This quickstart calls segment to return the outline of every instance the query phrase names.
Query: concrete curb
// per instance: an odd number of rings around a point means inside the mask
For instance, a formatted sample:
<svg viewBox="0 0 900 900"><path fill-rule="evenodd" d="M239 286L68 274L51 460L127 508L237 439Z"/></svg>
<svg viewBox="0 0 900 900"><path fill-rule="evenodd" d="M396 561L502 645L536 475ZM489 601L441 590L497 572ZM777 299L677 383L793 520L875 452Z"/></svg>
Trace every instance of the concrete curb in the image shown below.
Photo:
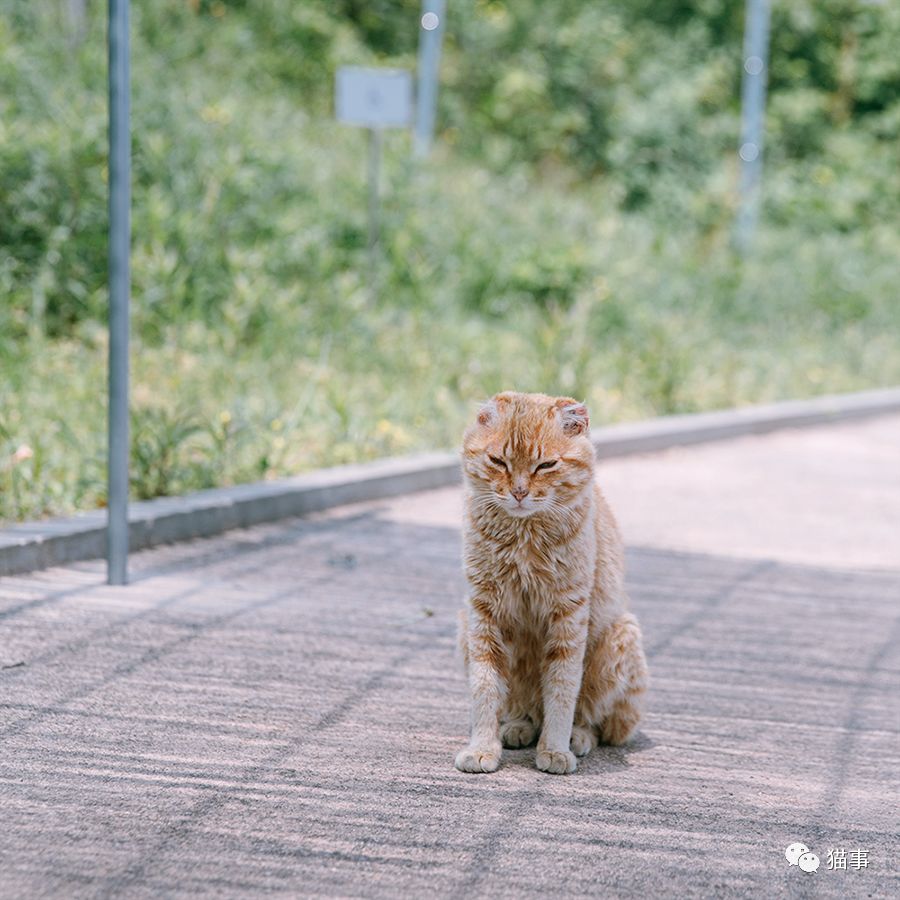
<svg viewBox="0 0 900 900"><path fill-rule="evenodd" d="M129 512L131 550L218 534L227 530L300 515L336 506L451 485L461 480L457 454L444 451L329 468L291 478L202 491L184 496L132 503ZM900 387L708 413L672 416L592 430L591 437L601 459L796 427L802 427L900 411ZM0 530L0 577L105 555L106 512L98 511L68 518L25 523Z"/></svg>
<svg viewBox="0 0 900 900"><path fill-rule="evenodd" d="M812 426L900 411L900 388L888 388L861 392L823 396L809 400L791 401L704 413L670 416L606 427L592 431L592 439L601 458L655 451L670 447L726 439L749 434L760 434L786 428Z"/></svg>

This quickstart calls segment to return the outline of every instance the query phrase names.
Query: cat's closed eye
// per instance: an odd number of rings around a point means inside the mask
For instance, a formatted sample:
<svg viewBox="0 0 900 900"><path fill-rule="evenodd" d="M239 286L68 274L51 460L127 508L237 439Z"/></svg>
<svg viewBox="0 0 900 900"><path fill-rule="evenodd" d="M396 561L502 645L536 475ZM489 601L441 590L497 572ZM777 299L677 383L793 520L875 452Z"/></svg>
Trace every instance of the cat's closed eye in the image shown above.
<svg viewBox="0 0 900 900"><path fill-rule="evenodd" d="M537 465L534 471L537 472L542 470L546 470L555 467L559 460L549 460L551 461L546 461Z"/></svg>
<svg viewBox="0 0 900 900"><path fill-rule="evenodd" d="M508 468L504 460L495 456L489 455L489 459L493 464L498 466L504 469Z"/></svg>

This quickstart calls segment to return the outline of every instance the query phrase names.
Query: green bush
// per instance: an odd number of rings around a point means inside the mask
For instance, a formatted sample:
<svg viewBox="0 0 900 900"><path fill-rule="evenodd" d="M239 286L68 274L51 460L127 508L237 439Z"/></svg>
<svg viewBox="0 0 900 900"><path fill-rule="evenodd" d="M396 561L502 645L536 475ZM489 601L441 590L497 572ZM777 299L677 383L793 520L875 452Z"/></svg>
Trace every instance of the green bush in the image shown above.
<svg viewBox="0 0 900 900"><path fill-rule="evenodd" d="M900 17L896 7L838 0L774 5L763 223L754 255L742 261L728 247L735 203L742 8L720 0L613 3L459 0L449 3L437 147L428 166L412 166L407 134L386 136L381 241L374 265L367 246L365 134L330 121L334 70L342 62L413 66L419 3L161 0L133 6L133 494L146 497L454 443L474 401L507 386L561 391L587 399L598 422L885 384L900 378L896 276L900 146ZM0 0L0 518L30 518L105 503L106 135L105 30L102 4L94 3L83 44L69 41L63 5Z"/></svg>

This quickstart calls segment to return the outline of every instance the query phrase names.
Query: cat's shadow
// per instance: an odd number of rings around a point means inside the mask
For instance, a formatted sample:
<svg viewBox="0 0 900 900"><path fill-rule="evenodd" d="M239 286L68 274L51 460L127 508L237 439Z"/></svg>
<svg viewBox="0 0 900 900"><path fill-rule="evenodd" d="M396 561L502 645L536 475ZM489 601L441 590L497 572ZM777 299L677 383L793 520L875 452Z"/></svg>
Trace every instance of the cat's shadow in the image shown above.
<svg viewBox="0 0 900 900"><path fill-rule="evenodd" d="M657 742L644 732L640 732L624 746L600 745L578 761L578 768L575 775L590 776L601 776L607 773L627 768L631 765L629 759L632 755L644 752L656 746ZM505 749L501 768L535 768L535 745L525 748L515 750Z"/></svg>

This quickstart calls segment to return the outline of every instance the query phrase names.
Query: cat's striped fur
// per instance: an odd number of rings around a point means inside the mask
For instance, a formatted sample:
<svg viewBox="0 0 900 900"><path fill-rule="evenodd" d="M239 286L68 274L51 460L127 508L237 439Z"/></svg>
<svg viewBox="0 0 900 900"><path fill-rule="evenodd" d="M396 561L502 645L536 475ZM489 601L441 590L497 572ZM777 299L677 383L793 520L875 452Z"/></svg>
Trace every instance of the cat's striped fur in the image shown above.
<svg viewBox="0 0 900 900"><path fill-rule="evenodd" d="M617 745L627 741L637 727L648 678L639 625L627 609L623 567L623 548L616 522L594 478L594 451L588 436L588 411L574 399L506 392L491 398L465 433L462 454L466 488L464 543L465 567L471 591L461 617L460 638L472 695L471 743L456 756L456 767L465 772L492 772L500 765L501 747L525 747L538 738L536 760L539 770L568 774L576 769L576 756L586 755L600 740Z"/></svg>

